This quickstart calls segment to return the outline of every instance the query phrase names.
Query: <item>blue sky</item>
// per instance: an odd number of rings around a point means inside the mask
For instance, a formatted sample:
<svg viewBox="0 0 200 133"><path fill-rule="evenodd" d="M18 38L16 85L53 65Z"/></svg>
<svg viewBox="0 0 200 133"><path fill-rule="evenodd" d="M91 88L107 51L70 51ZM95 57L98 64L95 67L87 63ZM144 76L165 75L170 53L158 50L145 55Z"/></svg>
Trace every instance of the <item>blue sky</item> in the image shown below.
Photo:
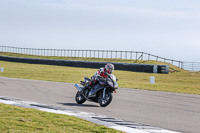
<svg viewBox="0 0 200 133"><path fill-rule="evenodd" d="M146 52L163 57L183 61L195 61L200 62L200 0L103 0L99 1L95 0L0 0L0 45L36 48L47 48L70 49L85 49L108 50L125 50Z"/></svg>

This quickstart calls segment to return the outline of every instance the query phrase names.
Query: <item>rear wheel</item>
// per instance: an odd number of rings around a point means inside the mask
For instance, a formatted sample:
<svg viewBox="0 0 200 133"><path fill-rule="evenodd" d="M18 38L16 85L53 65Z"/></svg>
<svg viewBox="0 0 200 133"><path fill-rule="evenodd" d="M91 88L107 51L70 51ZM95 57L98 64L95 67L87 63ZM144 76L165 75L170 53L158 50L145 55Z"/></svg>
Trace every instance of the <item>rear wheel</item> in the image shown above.
<svg viewBox="0 0 200 133"><path fill-rule="evenodd" d="M103 97L103 93L101 93L99 97L98 102L99 103L101 107L105 107L110 104L112 100L112 96L111 92L106 92L105 97L104 99Z"/></svg>
<svg viewBox="0 0 200 133"><path fill-rule="evenodd" d="M75 99L78 104L81 104L85 102L86 100L84 96L82 95L83 94L78 91L76 94Z"/></svg>

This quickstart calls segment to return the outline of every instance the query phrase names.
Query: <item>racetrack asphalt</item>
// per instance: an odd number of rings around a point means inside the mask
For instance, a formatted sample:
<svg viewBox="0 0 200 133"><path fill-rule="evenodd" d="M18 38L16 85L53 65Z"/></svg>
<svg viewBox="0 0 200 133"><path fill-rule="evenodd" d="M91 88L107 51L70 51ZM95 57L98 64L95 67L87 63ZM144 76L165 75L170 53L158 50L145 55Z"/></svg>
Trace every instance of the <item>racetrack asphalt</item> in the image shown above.
<svg viewBox="0 0 200 133"><path fill-rule="evenodd" d="M58 82L42 81L10 78L0 77L0 96L4 96L8 97L17 98L40 103L54 105L62 107L67 107L87 112L96 113L94 114L104 115L125 120L127 121L140 123L158 127L170 130L177 131L185 133L200 133L200 95L185 94L168 92L153 91L133 89L123 88L119 88L116 93L113 94L113 100L109 106L105 107L100 107L98 103L91 102L87 101L84 104L80 105L75 102L75 95L77 91L72 83L62 83Z"/></svg>

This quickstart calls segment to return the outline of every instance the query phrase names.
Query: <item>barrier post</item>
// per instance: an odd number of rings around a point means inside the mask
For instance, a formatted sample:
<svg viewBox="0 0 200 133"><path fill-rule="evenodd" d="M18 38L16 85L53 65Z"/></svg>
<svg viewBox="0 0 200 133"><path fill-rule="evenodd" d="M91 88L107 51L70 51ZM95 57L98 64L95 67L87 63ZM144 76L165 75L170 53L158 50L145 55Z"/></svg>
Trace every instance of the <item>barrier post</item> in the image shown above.
<svg viewBox="0 0 200 133"><path fill-rule="evenodd" d="M156 77L152 76L150 78L150 84L155 84L155 78Z"/></svg>
<svg viewBox="0 0 200 133"><path fill-rule="evenodd" d="M1 72L4 72L4 67L1 67Z"/></svg>

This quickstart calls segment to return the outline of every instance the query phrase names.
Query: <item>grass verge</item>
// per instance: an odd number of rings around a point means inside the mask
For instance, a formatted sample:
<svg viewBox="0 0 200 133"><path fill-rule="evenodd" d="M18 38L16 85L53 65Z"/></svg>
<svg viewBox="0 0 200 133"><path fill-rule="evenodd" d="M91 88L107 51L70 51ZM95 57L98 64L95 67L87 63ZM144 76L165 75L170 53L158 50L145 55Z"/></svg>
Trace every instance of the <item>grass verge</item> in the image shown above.
<svg viewBox="0 0 200 133"><path fill-rule="evenodd" d="M142 73L126 71L119 71L115 70L114 73L119 80L118 82L119 86L120 87L129 88L144 89L148 90L163 91L180 93L195 94L200 94L200 72L181 71L168 74L160 74L146 73ZM19 78L30 79L41 80L61 82L75 83L79 83L83 78L85 76L91 77L97 70L97 69L82 68L70 67L61 66L45 65L32 64L20 63L16 63L10 62L0 61L0 67L4 67L4 72L0 72L0 76L3 77L8 77ZM155 76L156 83L154 84L150 84L149 81L150 76Z"/></svg>
<svg viewBox="0 0 200 133"><path fill-rule="evenodd" d="M121 131L119 131L89 122L88 121L77 118L70 116L58 114L50 113L45 112L34 109L30 109L19 107L3 104L0 103L0 129L1 133L23 133L32 132L39 133L43 132L44 133L48 132L55 133L103 133L101 132L108 133L117 133Z"/></svg>

